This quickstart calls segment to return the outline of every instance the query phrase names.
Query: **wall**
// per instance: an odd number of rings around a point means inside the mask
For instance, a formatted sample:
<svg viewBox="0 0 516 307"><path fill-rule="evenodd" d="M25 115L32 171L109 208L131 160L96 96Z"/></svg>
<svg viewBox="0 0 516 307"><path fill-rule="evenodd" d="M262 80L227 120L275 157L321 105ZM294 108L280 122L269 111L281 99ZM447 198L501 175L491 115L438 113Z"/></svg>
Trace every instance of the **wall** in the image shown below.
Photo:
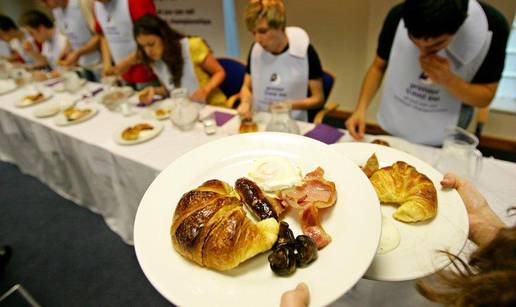
<svg viewBox="0 0 516 307"><path fill-rule="evenodd" d="M333 72L336 76L336 83L329 100L340 104L341 108L349 111L353 110L358 96L362 79L375 54L377 38L385 16L390 8L402 0L321 0L317 1L309 0L286 0L287 6L287 24L304 27L310 35L313 44L319 53L324 68ZM484 134L516 140L516 115L491 112L489 120L484 130ZM241 60L245 62L253 38L246 30L243 15L248 0L235 0L236 14L240 17L238 21L241 47ZM23 0L11 1L1 0L0 5L0 11L17 18L23 9L29 8L40 3L36 0ZM511 23L516 13L516 0L487 0L486 1L499 9ZM368 112L368 121L376 122L375 114L378 107L378 96Z"/></svg>

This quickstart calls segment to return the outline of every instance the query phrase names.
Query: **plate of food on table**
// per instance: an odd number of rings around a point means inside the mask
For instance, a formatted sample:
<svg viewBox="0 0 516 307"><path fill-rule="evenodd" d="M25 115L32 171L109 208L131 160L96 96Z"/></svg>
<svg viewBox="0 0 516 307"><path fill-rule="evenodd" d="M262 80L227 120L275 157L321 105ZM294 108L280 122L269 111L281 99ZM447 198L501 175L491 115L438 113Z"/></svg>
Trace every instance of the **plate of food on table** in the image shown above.
<svg viewBox="0 0 516 307"><path fill-rule="evenodd" d="M161 294L178 306L269 306L278 304L281 294L301 282L307 283L316 295L311 298L313 306L327 305L339 298L363 276L375 255L379 243L381 222L380 205L373 189L366 176L354 163L325 144L315 140L292 134L266 132L235 135L216 140L196 148L177 159L158 175L146 192L139 206L134 225L134 242L138 260L146 276Z"/></svg>
<svg viewBox="0 0 516 307"><path fill-rule="evenodd" d="M357 143L341 143L330 146L355 162L369 179L381 204L382 218L382 234L378 251L371 266L366 273L365 278L384 281L396 281L411 280L429 275L445 267L450 263L450 259L445 252L457 255L461 252L467 240L469 227L467 213L463 202L456 190L443 190L440 185L443 175L428 164L402 151L381 144Z"/></svg>
<svg viewBox="0 0 516 307"><path fill-rule="evenodd" d="M121 145L132 145L142 143L152 139L159 135L163 129L163 125L161 122L150 120L140 120L140 121L129 123L131 124L125 124L120 128L116 130L113 137L115 142Z"/></svg>
<svg viewBox="0 0 516 307"><path fill-rule="evenodd" d="M51 94L47 94L43 92L39 91L36 92L32 94L26 95L20 98L15 104L16 107L21 108L33 106L42 102L46 101L52 97L52 95Z"/></svg>
<svg viewBox="0 0 516 307"><path fill-rule="evenodd" d="M98 109L93 106L73 106L65 109L56 116L54 120L54 123L59 126L67 126L76 124L84 122L94 117L98 113Z"/></svg>
<svg viewBox="0 0 516 307"><path fill-rule="evenodd" d="M17 89L18 87L15 81L10 79L6 79L4 80L0 80L0 95L3 95L11 92Z"/></svg>

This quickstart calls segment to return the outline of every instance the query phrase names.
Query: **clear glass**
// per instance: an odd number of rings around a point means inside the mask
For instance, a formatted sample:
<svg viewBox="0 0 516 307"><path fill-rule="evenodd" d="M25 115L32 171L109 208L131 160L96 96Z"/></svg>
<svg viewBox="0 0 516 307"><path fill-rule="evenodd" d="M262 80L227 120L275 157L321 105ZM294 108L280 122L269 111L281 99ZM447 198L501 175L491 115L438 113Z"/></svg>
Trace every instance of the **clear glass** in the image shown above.
<svg viewBox="0 0 516 307"><path fill-rule="evenodd" d="M83 83L81 79L77 73L73 71L66 71L62 73L62 74L64 82L64 87L66 91L72 94L76 93L81 87L82 87Z"/></svg>
<svg viewBox="0 0 516 307"><path fill-rule="evenodd" d="M181 130L186 131L191 130L195 127L195 123L198 121L199 115L199 111L195 105L188 99L187 93L187 89L180 88L172 91L171 96L174 106L171 111L171 115L170 117L173 124Z"/></svg>
<svg viewBox="0 0 516 307"><path fill-rule="evenodd" d="M476 179L481 171L482 165L482 153L475 147L480 143L477 137L471 133L459 127L455 127L454 129L449 129L443 142L442 150L440 152L435 163L436 168L444 173L448 172L452 172L460 176L469 178L470 179Z"/></svg>
<svg viewBox="0 0 516 307"><path fill-rule="evenodd" d="M296 134L299 134L300 132L299 128L296 122L291 116L291 110L290 103L286 102L275 102L270 105L271 118L265 129L266 131L281 132Z"/></svg>

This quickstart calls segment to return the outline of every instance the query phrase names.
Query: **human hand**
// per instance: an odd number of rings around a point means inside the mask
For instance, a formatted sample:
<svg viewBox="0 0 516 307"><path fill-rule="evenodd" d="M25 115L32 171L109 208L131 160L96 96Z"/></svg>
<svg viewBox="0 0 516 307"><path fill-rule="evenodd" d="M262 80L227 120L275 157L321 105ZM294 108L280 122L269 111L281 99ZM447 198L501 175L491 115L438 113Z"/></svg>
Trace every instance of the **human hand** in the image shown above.
<svg viewBox="0 0 516 307"><path fill-rule="evenodd" d="M499 229L500 229L506 226L497 215L492 211L483 195L469 182L452 173L446 174L441 182L442 188L451 188L456 189L465 204L468 215L469 223L469 238L478 245L484 245L490 242L496 235Z"/></svg>
<svg viewBox="0 0 516 307"><path fill-rule="evenodd" d="M155 88L151 86L149 87L147 87L140 92L138 96L139 97L139 101L147 105L151 104L155 95Z"/></svg>
<svg viewBox="0 0 516 307"><path fill-rule="evenodd" d="M247 119L251 119L252 117L252 107L250 103L245 102L241 100L236 110L240 116L241 117Z"/></svg>
<svg viewBox="0 0 516 307"><path fill-rule="evenodd" d="M33 45L29 40L28 42L27 40L22 43L22 48L25 52L29 53L35 50L33 50Z"/></svg>
<svg viewBox="0 0 516 307"><path fill-rule="evenodd" d="M65 56L64 60L61 61L61 65L64 66L75 66L79 58L79 53L75 51L72 51Z"/></svg>
<svg viewBox="0 0 516 307"><path fill-rule="evenodd" d="M115 67L114 67L111 65L105 65L103 68L102 72L102 76L115 76L117 75Z"/></svg>
<svg viewBox="0 0 516 307"><path fill-rule="evenodd" d="M310 297L309 290L308 286L304 283L299 283L295 289L287 291L283 294L281 298L280 307L305 307L309 305L309 301Z"/></svg>
<svg viewBox="0 0 516 307"><path fill-rule="evenodd" d="M435 54L429 55L420 55L420 63L422 68L424 72L434 83L442 85L447 85L454 76L450 69L450 64L449 60L443 57L439 56Z"/></svg>
<svg viewBox="0 0 516 307"><path fill-rule="evenodd" d="M207 102L207 98L210 92L203 87L202 87L198 89L190 96L190 100L202 103L206 103Z"/></svg>
<svg viewBox="0 0 516 307"><path fill-rule="evenodd" d="M347 120L345 124L348 131L353 138L357 140L363 139L363 138L365 134L365 111L360 110L356 110Z"/></svg>

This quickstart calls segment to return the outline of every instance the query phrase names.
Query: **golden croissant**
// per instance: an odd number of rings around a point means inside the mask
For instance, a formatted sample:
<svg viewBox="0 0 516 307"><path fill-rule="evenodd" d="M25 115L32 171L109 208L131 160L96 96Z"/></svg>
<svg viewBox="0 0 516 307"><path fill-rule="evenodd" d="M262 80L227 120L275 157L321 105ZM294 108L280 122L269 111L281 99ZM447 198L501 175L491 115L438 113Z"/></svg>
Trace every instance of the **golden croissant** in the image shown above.
<svg viewBox="0 0 516 307"><path fill-rule="evenodd" d="M428 177L420 173L412 166L402 161L399 161L390 166L382 168L376 171L371 175L370 180L379 198L380 202L400 205L393 215L395 219L405 222L417 222L427 220L432 218L436 215L437 209L437 193L434 185Z"/></svg>
<svg viewBox="0 0 516 307"><path fill-rule="evenodd" d="M242 262L258 254L271 249L277 239L279 228L278 222L273 218L268 218L256 223L248 218L243 208L243 204L235 190L225 182L218 180L210 180L195 189L184 194L176 207L171 228L172 247L183 256L199 265L218 270L228 270L237 266Z"/></svg>

